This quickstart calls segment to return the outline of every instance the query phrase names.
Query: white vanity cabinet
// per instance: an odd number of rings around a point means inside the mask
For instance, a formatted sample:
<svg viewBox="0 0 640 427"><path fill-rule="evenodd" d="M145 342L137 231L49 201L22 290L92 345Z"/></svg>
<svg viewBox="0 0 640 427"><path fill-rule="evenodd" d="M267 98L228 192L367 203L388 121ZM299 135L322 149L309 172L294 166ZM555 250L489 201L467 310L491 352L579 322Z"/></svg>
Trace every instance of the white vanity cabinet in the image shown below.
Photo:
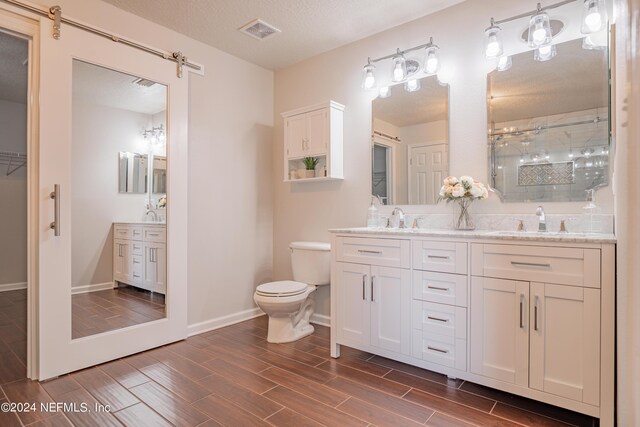
<svg viewBox="0 0 640 427"><path fill-rule="evenodd" d="M123 223L114 223L114 251L113 274L115 285L119 282L162 294L166 294L166 228L165 224Z"/></svg>
<svg viewBox="0 0 640 427"><path fill-rule="evenodd" d="M284 120L284 181L307 181L343 178L343 116L344 106L332 101L281 113ZM298 176L297 171L304 168L302 160L306 157L316 157L319 162L316 167L316 171L324 170L326 174L309 178Z"/></svg>
<svg viewBox="0 0 640 427"><path fill-rule="evenodd" d="M345 303L340 305L338 318L342 319L337 332L342 343L356 347L374 347L400 354L410 354L410 328L411 316L410 301L411 287L410 272L407 265L403 268L402 263L403 253L408 255L410 249L408 240L397 240L341 238L338 259L334 266L334 275L341 284L338 289L339 299Z"/></svg>
<svg viewBox="0 0 640 427"><path fill-rule="evenodd" d="M338 358L341 344L441 373L600 418L601 426L612 426L614 421L615 287L615 240L613 236L555 237L535 239L505 238L482 232L452 232L448 235L417 231L344 230L332 230L331 355Z"/></svg>

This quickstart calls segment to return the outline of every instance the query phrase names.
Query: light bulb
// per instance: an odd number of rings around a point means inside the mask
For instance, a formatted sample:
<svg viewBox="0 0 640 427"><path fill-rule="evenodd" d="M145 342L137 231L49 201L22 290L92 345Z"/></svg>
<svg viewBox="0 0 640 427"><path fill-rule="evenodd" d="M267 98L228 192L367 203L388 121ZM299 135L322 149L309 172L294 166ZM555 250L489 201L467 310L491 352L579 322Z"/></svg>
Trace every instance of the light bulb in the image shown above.
<svg viewBox="0 0 640 427"><path fill-rule="evenodd" d="M542 25L542 23L537 23L532 37L535 44L539 46L540 45L544 43L546 36L546 32Z"/></svg>
<svg viewBox="0 0 640 427"><path fill-rule="evenodd" d="M485 55L488 59L496 58L502 55L503 51L503 46L501 38L501 28L495 24L492 17L490 27L485 30L486 40Z"/></svg>
<svg viewBox="0 0 640 427"><path fill-rule="evenodd" d="M394 82L398 82L403 81L406 77L406 61L403 55L399 52L393 57L393 66L392 79Z"/></svg>
<svg viewBox="0 0 640 427"><path fill-rule="evenodd" d="M602 21L600 13L596 10L597 11L591 12L585 17L585 23L589 29L593 32L598 31L602 25Z"/></svg>
<svg viewBox="0 0 640 427"><path fill-rule="evenodd" d="M371 64L368 64L364 67L363 72L363 77L362 88L367 89L371 89L375 87L376 83L375 74L374 75L375 66Z"/></svg>
<svg viewBox="0 0 640 427"><path fill-rule="evenodd" d="M408 80L405 84L405 90L409 92L413 92L419 90L420 88L420 84L419 80L415 79L410 79L412 80Z"/></svg>
<svg viewBox="0 0 640 427"><path fill-rule="evenodd" d="M511 68L512 66L512 60L510 56L506 55L505 56L501 56L498 61L497 70L500 71L505 71Z"/></svg>
<svg viewBox="0 0 640 427"><path fill-rule="evenodd" d="M600 31L605 23L607 22L607 8L604 0L583 0L582 17L582 21L581 32L584 34L589 34Z"/></svg>
<svg viewBox="0 0 640 427"><path fill-rule="evenodd" d="M386 98L390 96L390 89L388 86L384 86L379 89L379 97L382 98Z"/></svg>
<svg viewBox="0 0 640 427"><path fill-rule="evenodd" d="M556 49L555 45L546 45L540 47L535 51L534 58L537 61L542 62L550 60L556 56Z"/></svg>
<svg viewBox="0 0 640 427"><path fill-rule="evenodd" d="M549 44L552 42L552 34L549 17L546 12L541 12L531 18L529 22L529 27L528 46L534 48Z"/></svg>
<svg viewBox="0 0 640 427"><path fill-rule="evenodd" d="M426 58L424 72L429 75L437 73L439 65L439 61L437 53L438 48L436 45L431 47L427 48Z"/></svg>

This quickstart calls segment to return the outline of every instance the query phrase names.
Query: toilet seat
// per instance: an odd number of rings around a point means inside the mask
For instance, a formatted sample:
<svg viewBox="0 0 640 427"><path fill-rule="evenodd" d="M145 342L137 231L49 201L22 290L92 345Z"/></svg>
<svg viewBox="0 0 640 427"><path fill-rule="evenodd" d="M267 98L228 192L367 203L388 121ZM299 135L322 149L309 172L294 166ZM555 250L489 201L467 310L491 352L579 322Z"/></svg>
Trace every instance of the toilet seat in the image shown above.
<svg viewBox="0 0 640 427"><path fill-rule="evenodd" d="M308 285L304 283L293 281L277 281L263 284L258 286L256 290L256 295L267 297L289 297L299 295L304 293L308 290Z"/></svg>

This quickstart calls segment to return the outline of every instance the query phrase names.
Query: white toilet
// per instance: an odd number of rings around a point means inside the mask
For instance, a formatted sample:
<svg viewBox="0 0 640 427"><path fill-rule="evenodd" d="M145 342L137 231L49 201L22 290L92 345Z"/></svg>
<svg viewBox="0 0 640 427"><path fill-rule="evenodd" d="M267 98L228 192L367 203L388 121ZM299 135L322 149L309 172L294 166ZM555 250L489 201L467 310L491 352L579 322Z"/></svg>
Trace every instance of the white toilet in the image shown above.
<svg viewBox="0 0 640 427"><path fill-rule="evenodd" d="M314 309L314 301L309 296L316 290L316 286L330 285L330 244L317 242L291 242L290 247L292 268L294 281L279 281L266 283L258 286L254 295L254 301L269 317L267 341L273 343L283 343L295 341L312 333L314 329L309 321Z"/></svg>

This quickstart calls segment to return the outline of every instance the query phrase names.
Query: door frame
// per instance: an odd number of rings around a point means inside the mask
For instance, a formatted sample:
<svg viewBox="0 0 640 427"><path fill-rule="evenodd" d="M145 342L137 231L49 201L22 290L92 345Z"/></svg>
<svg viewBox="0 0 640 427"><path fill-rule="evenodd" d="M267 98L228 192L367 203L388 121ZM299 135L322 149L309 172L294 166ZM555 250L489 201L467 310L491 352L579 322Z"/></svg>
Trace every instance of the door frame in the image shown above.
<svg viewBox="0 0 640 427"><path fill-rule="evenodd" d="M374 135L371 142L371 178L372 182L371 189L373 186L373 175L374 159L373 154L374 146L377 145L383 146L388 148L387 165L387 206L395 203L395 197L396 193L395 189L396 185L396 167L395 163L396 159L396 151L397 143L390 140L387 140L381 137Z"/></svg>
<svg viewBox="0 0 640 427"><path fill-rule="evenodd" d="M5 32L28 41L29 48L27 72L28 76L27 103L27 158L27 359L26 376L30 379L37 379L39 374L38 321L38 285L39 211L38 169L39 159L39 93L40 25L39 21L26 12L6 4L0 4L0 31Z"/></svg>
<svg viewBox="0 0 640 427"><path fill-rule="evenodd" d="M449 141L445 140L435 140L433 141L425 142L421 143L407 144L407 198L408 204L412 204L412 187L411 174L413 166L411 160L411 155L414 148L438 145L449 145ZM447 154L447 163L449 163L449 157ZM449 167L446 169L449 170ZM447 153L448 155L448 148Z"/></svg>

